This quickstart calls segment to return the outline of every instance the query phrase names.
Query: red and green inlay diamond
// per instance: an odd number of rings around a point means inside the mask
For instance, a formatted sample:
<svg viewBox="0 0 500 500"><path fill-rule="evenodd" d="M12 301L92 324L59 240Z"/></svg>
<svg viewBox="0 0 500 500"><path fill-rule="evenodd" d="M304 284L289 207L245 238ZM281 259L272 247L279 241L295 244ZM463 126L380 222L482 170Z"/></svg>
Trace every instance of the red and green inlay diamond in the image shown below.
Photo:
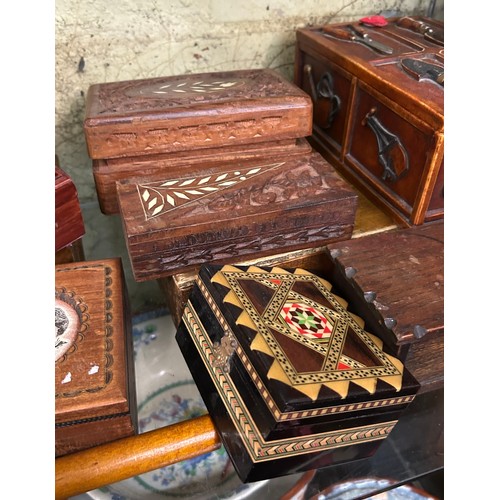
<svg viewBox="0 0 500 500"><path fill-rule="evenodd" d="M309 338L315 338L322 339L330 337L333 330L333 326L328 318L322 313L315 308L307 305L293 302L289 302L284 304L280 312L281 318L289 325L290 329Z"/></svg>

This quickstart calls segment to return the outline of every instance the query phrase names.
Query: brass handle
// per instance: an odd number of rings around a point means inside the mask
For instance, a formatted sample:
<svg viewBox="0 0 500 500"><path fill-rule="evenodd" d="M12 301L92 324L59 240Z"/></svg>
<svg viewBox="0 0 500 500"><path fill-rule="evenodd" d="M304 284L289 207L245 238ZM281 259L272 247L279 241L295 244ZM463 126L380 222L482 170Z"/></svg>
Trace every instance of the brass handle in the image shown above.
<svg viewBox="0 0 500 500"><path fill-rule="evenodd" d="M378 110L373 107L362 120L362 125L367 126L372 130L376 138L378 149L378 160L383 168L381 179L394 182L407 174L409 170L409 160L407 151L399 138L387 129L375 115Z"/></svg>
<svg viewBox="0 0 500 500"><path fill-rule="evenodd" d="M319 81L315 85L311 66L308 64L304 66L304 71L308 78L314 103L318 125L324 128L329 128L332 126L335 116L339 111L341 107L341 100L338 95L334 93L334 80L332 74L327 71L322 75ZM327 105L325 110L325 104Z"/></svg>

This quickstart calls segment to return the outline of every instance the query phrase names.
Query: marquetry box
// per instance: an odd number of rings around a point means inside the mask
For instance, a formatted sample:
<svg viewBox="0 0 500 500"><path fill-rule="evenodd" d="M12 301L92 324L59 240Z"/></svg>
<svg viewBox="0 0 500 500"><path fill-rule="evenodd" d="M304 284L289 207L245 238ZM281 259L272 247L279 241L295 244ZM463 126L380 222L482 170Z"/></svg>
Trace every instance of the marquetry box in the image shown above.
<svg viewBox="0 0 500 500"><path fill-rule="evenodd" d="M386 27L370 27L357 22L350 24L357 30L362 29L367 37L388 47L390 53L381 53L360 42L359 36L354 42L348 23L342 23L297 29L294 82L311 96L313 101L313 146L349 180L398 222L408 226L420 224L442 218L444 214L444 43L438 44L429 39L429 28L435 35L444 30L444 24L438 20L414 17L413 22L418 32L407 27L408 18L390 18Z"/></svg>
<svg viewBox="0 0 500 500"><path fill-rule="evenodd" d="M100 206L101 212L108 215L119 213L116 185L117 181L148 177L160 174L170 175L179 168L183 168L185 172L189 172L194 166L207 168L222 164L227 164L255 159L271 160L279 156L293 156L309 154L312 150L308 141L304 138L290 140L274 141L270 142L194 150L162 154L146 155L128 158L114 158L93 160L93 173L97 195Z"/></svg>
<svg viewBox="0 0 500 500"><path fill-rule="evenodd" d="M77 262L55 266L55 456L61 456L135 434L137 427L137 413L132 339L128 299L121 260L115 258L95 261Z"/></svg>
<svg viewBox="0 0 500 500"><path fill-rule="evenodd" d="M365 325L365 319L357 313L359 304L352 307L341 295L343 286L341 277L333 283L304 269L203 265L197 277L176 334L176 338L223 443L242 481L250 482L364 458L371 456L396 425L401 414L418 392L419 384L404 366Z"/></svg>
<svg viewBox="0 0 500 500"><path fill-rule="evenodd" d="M119 182L116 187L128 252L135 280L140 282L155 279L190 270L204 263L225 263L330 243L351 237L356 212L358 196L351 188L317 152L304 156L286 157L218 165L212 168L194 167L187 173L181 170L175 175Z"/></svg>
<svg viewBox="0 0 500 500"><path fill-rule="evenodd" d="M444 379L444 222L440 220L425 225L396 229L331 244L326 247L318 247L240 262L235 265L294 267L303 267L330 281L341 280L343 296L352 304L359 304L363 307L360 313L371 319L370 327L408 368L421 384L421 393L443 387ZM189 271L157 280L165 296L175 324L179 324L194 283L197 272Z"/></svg>
<svg viewBox="0 0 500 500"><path fill-rule="evenodd" d="M76 187L70 176L56 164L55 167L55 251L57 252L81 239L85 233L85 229Z"/></svg>

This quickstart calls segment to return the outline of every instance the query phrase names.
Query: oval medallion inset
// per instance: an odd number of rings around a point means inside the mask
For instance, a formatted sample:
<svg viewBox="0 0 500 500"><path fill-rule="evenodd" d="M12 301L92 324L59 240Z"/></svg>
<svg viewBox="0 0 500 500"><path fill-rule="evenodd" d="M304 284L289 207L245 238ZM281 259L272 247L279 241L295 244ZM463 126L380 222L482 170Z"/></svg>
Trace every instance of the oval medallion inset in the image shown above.
<svg viewBox="0 0 500 500"><path fill-rule="evenodd" d="M62 357L70 348L75 343L80 326L80 321L79 316L75 309L68 303L56 298L55 301L55 361Z"/></svg>

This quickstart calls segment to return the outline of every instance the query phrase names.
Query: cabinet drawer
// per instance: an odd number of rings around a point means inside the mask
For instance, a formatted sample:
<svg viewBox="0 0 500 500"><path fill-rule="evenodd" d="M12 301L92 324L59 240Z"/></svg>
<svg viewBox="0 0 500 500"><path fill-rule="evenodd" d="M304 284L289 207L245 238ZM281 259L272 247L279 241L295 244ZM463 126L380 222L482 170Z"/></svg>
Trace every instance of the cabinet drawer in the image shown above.
<svg viewBox="0 0 500 500"><path fill-rule="evenodd" d="M407 215L411 214L414 206L419 200L419 196L422 189L421 182L425 177L436 148L436 140L433 130L421 121L413 120L409 113L360 82L354 99L352 129L347 147L346 163L373 186Z"/></svg>
<svg viewBox="0 0 500 500"><path fill-rule="evenodd" d="M313 123L314 133L321 135L339 156L342 147L349 110L349 101L351 92L352 76L334 63L304 53L302 71L302 89L311 96L313 103Z"/></svg>

